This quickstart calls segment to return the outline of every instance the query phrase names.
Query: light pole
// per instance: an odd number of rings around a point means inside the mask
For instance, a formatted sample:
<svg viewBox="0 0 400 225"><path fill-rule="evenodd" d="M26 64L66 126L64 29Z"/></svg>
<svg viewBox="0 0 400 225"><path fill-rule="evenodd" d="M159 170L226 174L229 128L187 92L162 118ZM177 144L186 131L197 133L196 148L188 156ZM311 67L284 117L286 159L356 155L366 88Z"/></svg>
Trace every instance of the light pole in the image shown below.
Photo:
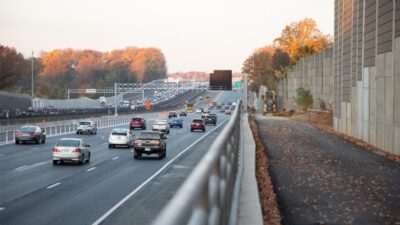
<svg viewBox="0 0 400 225"><path fill-rule="evenodd" d="M32 101L31 105L32 103L32 108L34 108L34 78L33 63L34 51L32 51L31 62L31 95Z"/></svg>
<svg viewBox="0 0 400 225"><path fill-rule="evenodd" d="M115 102L114 100L115 108L115 116L118 116L117 107L118 107L117 104L117 83L114 83L114 96Z"/></svg>

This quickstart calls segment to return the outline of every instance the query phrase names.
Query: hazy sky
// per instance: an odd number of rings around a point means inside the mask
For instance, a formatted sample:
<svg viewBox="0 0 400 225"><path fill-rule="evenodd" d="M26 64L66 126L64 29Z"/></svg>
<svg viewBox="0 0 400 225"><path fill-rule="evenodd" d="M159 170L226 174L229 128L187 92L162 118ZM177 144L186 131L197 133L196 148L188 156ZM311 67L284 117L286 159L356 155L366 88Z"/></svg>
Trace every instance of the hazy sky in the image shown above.
<svg viewBox="0 0 400 225"><path fill-rule="evenodd" d="M179 0L23 0L0 0L0 44L14 47L28 57L33 50L37 54L42 51L47 51L58 48L89 49L108 51L129 46L160 48L165 55L169 72L190 71L201 71L210 72L215 69L232 69L239 72L243 62L255 49L272 43L274 38L278 37L283 27L291 22L300 20L306 17L314 18L322 32L333 35L333 23L334 5L333 0Z"/></svg>

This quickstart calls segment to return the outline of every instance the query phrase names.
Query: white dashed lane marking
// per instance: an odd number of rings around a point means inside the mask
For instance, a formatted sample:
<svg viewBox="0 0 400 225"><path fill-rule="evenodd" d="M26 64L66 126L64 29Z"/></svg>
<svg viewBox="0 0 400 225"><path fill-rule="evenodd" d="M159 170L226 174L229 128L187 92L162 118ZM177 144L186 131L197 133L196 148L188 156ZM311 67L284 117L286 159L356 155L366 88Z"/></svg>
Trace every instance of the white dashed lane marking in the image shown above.
<svg viewBox="0 0 400 225"><path fill-rule="evenodd" d="M89 172L97 168L95 167L93 167L91 168L85 171Z"/></svg>
<svg viewBox="0 0 400 225"><path fill-rule="evenodd" d="M115 157L111 160L115 160L119 158L120 157Z"/></svg>
<svg viewBox="0 0 400 225"><path fill-rule="evenodd" d="M56 183L47 187L46 189L50 189L55 187L61 184L59 181L58 183Z"/></svg>

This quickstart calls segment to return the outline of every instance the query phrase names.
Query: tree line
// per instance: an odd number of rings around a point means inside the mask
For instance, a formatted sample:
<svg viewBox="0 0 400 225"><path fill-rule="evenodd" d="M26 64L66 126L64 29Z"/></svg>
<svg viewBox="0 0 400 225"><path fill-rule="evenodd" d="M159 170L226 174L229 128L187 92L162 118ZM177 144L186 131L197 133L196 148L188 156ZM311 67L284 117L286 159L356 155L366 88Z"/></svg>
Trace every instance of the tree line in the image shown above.
<svg viewBox="0 0 400 225"><path fill-rule="evenodd" d="M123 83L133 82L142 83L148 82L157 79L162 79L166 78L167 74L166 60L161 50L154 48L145 48L129 47L127 48L114 50L110 52L103 52L92 50L57 49L47 52L42 52L39 57L33 58L34 71L35 96L49 98L67 98L67 89L76 89L95 88L102 89L112 87L114 82ZM4 46L0 44L0 90L22 93L30 93L31 87L31 58L26 58L14 48Z"/></svg>
<svg viewBox="0 0 400 225"><path fill-rule="evenodd" d="M242 72L247 74L249 78L249 89L258 92L261 85L267 86L269 90L276 90L277 80L286 75L289 68L294 65L301 58L316 53L321 52L324 48L332 46L333 42L331 37L322 33L318 28L316 22L310 18L305 18L303 20L289 24L282 30L280 37L276 38L273 44L268 46L257 49L243 62Z"/></svg>

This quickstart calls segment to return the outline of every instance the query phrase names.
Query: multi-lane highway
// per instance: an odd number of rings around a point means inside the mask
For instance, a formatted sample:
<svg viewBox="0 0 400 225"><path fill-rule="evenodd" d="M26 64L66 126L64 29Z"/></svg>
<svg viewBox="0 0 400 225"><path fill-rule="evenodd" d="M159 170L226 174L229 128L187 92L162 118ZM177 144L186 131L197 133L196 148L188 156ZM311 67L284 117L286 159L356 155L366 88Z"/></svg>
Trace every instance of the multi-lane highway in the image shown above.
<svg viewBox="0 0 400 225"><path fill-rule="evenodd" d="M139 160L134 160L132 150L127 148L113 149L108 149L108 136L112 128L100 129L97 135L79 135L91 145L92 156L90 163L82 166L71 164L52 166L51 149L60 137L50 137L44 145L29 144L15 145L11 144L0 146L0 224L128 224L151 224L161 209L173 195L222 129L230 117L213 109L218 116L218 126L207 126L206 132L190 132L190 123L193 118L197 118L201 114L189 114L184 119L184 128L172 128L167 140L167 157L160 161L155 157L149 157ZM241 92L210 92L206 95L225 103L237 101L241 96ZM153 121L159 117L152 114L143 114L147 119L149 129ZM203 102L199 102L194 105L200 107L205 106ZM69 134L61 137L74 137L77 135Z"/></svg>

